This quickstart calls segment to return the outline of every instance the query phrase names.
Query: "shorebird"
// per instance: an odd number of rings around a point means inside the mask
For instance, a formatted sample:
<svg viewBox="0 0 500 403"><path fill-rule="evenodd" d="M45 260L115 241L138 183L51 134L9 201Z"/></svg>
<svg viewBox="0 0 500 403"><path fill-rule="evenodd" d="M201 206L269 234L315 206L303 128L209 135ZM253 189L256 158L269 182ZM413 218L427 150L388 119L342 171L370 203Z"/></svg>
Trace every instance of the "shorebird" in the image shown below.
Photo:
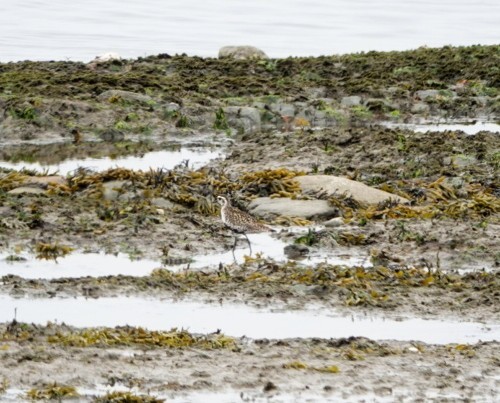
<svg viewBox="0 0 500 403"><path fill-rule="evenodd" d="M223 196L218 196L217 200L221 206L221 218L223 223L236 234L243 234L248 242L251 256L252 250L250 241L246 233L274 232L273 229L261 223L252 216L251 215L232 206L229 200ZM237 243L237 235L235 238L232 250L233 254Z"/></svg>

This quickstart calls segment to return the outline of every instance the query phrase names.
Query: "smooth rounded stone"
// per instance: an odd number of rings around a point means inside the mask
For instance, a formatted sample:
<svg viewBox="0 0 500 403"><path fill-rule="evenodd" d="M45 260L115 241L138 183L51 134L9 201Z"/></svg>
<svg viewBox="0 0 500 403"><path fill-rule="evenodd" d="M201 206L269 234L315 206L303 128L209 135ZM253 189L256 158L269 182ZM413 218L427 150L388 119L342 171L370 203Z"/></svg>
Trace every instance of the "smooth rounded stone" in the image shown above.
<svg viewBox="0 0 500 403"><path fill-rule="evenodd" d="M125 136L124 133L116 129L112 128L110 129L105 130L99 134L99 136L103 141L110 142L116 142L124 140Z"/></svg>
<svg viewBox="0 0 500 403"><path fill-rule="evenodd" d="M435 98L439 95L440 91L438 90L420 90L415 92L416 97L420 99L421 100L425 100L428 98Z"/></svg>
<svg viewBox="0 0 500 403"><path fill-rule="evenodd" d="M24 184L26 185L31 184L40 185L45 188L50 184L65 185L67 180L63 177L58 175L52 175L50 176L38 176L30 177L26 180Z"/></svg>
<svg viewBox="0 0 500 403"><path fill-rule="evenodd" d="M366 100L364 105L371 111L376 111L374 112L383 111L381 112L392 111L398 109L397 105L392 104L388 101L384 99L376 98L371 98Z"/></svg>
<svg viewBox="0 0 500 403"><path fill-rule="evenodd" d="M295 200L288 198L278 198L260 197L251 201L248 207L252 214L263 216L267 214L280 215L295 217L300 217L310 219L316 218L323 219L328 219L338 214L338 211L336 207L329 205L328 201L324 200Z"/></svg>
<svg viewBox="0 0 500 403"><path fill-rule="evenodd" d="M338 227L344 224L344 221L342 217L335 217L323 223L325 226L326 227L330 227L330 228L334 227Z"/></svg>
<svg viewBox="0 0 500 403"><path fill-rule="evenodd" d="M45 194L45 190L38 187L29 187L25 186L27 187L21 187L15 188L7 192L8 193L13 195L32 194Z"/></svg>
<svg viewBox="0 0 500 403"><path fill-rule="evenodd" d="M357 106L361 104L362 98L359 96L346 96L348 97L343 97L341 100L341 106L346 107L350 107Z"/></svg>
<svg viewBox="0 0 500 403"><path fill-rule="evenodd" d="M417 114L421 114L428 113L430 110L430 106L426 103L422 102L418 102L414 104L413 104L411 108L411 113Z"/></svg>
<svg viewBox="0 0 500 403"><path fill-rule="evenodd" d="M477 164L477 160L474 156L468 155L454 155L456 156L452 156L452 164L457 167L461 167L462 168Z"/></svg>
<svg viewBox="0 0 500 403"><path fill-rule="evenodd" d="M178 104L173 102L169 102L165 107L165 111L168 112L176 112L180 110L181 108L182 107Z"/></svg>
<svg viewBox="0 0 500 403"><path fill-rule="evenodd" d="M118 180L114 181L105 182L102 184L103 192L103 197L105 200L112 201L117 200L126 193L122 191L123 187L130 184L130 181Z"/></svg>
<svg viewBox="0 0 500 403"><path fill-rule="evenodd" d="M307 246L300 244L291 244L284 247L284 254L288 257L286 258L294 260L303 258L309 254L309 249Z"/></svg>
<svg viewBox="0 0 500 403"><path fill-rule="evenodd" d="M156 197L156 198L151 199L151 204L159 208L164 209L171 209L177 207L181 207L180 205L164 198L160 197Z"/></svg>
<svg viewBox="0 0 500 403"><path fill-rule="evenodd" d="M98 95L97 99L102 102L108 101L112 98L119 98L125 101L136 103L150 104L150 103L155 101L150 96L142 94L129 91L119 90L107 90Z"/></svg>
<svg viewBox="0 0 500 403"><path fill-rule="evenodd" d="M370 204L377 204L389 199L395 200L403 204L409 203L408 199L377 189L373 188L362 183L341 177L326 175L311 175L307 176L299 176L294 178L300 185L303 192L319 192L326 193L331 196L336 195L345 195L351 197L358 202Z"/></svg>
<svg viewBox="0 0 500 403"><path fill-rule="evenodd" d="M103 63L115 60L121 60L121 56L118 53L114 52L106 52L95 57L93 61L90 63Z"/></svg>
<svg viewBox="0 0 500 403"><path fill-rule="evenodd" d="M455 98L457 97L457 93L453 91L449 90L420 90L415 92L415 94L417 98L424 101L428 99L435 99L439 97L450 98Z"/></svg>
<svg viewBox="0 0 500 403"><path fill-rule="evenodd" d="M261 50L255 47L251 46L225 46L220 48L218 56L219 58L223 58L228 57L236 59L268 59L268 56Z"/></svg>
<svg viewBox="0 0 500 403"><path fill-rule="evenodd" d="M279 114L282 116L288 116L292 117L296 115L296 109L295 105L291 104L279 103L275 103L270 105L270 109L274 112Z"/></svg>
<svg viewBox="0 0 500 403"><path fill-rule="evenodd" d="M243 131L245 133L253 133L261 130L261 117L258 108L248 107L228 106L228 107L223 108L226 119L229 125Z"/></svg>

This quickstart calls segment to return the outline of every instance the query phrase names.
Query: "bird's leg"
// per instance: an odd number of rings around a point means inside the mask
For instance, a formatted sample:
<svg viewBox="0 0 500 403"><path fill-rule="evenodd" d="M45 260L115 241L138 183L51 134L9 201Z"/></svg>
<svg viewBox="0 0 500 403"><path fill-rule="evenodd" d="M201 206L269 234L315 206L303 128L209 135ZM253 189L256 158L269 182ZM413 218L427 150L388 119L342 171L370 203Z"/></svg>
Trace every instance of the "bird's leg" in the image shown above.
<svg viewBox="0 0 500 403"><path fill-rule="evenodd" d="M243 233L246 238L246 239L248 243L250 252L250 255L251 257L252 253L251 243L246 233Z"/></svg>
<svg viewBox="0 0 500 403"><path fill-rule="evenodd" d="M234 260L236 261L235 252L234 254L237 243L237 235L235 235L234 239L234 243L232 248L232 252Z"/></svg>

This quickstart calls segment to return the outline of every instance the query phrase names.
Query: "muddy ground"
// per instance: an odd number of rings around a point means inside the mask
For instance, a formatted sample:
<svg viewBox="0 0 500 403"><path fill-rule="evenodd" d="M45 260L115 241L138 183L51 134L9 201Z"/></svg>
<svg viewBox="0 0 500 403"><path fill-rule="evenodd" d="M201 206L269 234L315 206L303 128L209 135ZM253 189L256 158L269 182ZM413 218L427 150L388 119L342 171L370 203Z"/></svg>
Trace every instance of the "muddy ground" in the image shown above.
<svg viewBox="0 0 500 403"><path fill-rule="evenodd" d="M18 388L35 388L49 394L56 374L59 385L71 385L92 390L98 385L122 385L137 394L149 392L153 396L184 397L185 401L320 401L494 401L498 394L498 342L461 345L430 346L415 342L384 341L379 343L361 338L323 340L319 339L257 340L240 339L222 340L217 334L195 341L190 348L162 347L162 334L141 334L139 342L132 339L109 346L104 339L71 338L78 330L54 325L34 329L26 326L22 330L11 324L10 328L2 327L1 331L7 341L3 343L0 377L6 378ZM116 331L114 335L130 335L127 328Z"/></svg>
<svg viewBox="0 0 500 403"><path fill-rule="evenodd" d="M471 136L459 131L421 133L382 126L387 121L395 123L452 119L485 119L498 122L500 109L499 46L477 46L462 48L420 49L413 51L260 61L213 60L169 55L89 65L70 62L29 62L0 64L0 155L2 160L52 163L69 158L134 155L178 145L221 146L226 156L197 171L181 165L173 169L137 172L117 168L100 174L83 169L65 178L5 170L0 176L0 248L14 259L24 250L45 258L58 258L72 250L122 252L134 258L158 259L160 269L146 277L111 276L103 278L28 280L13 275L1 278L0 293L21 297L134 295L240 301L262 306L285 302L291 310L311 301L344 312L382 313L424 318L452 318L499 323L500 285L500 150L498 133L484 132ZM239 341L231 349L180 349L92 346L83 348L46 342L48 329L38 329L29 337L13 336L3 324L1 377L13 388L26 390L52 381L83 388L117 381L141 385L141 391L164 394L242 392L249 398L358 400L489 401L498 393L500 365L494 353L498 342L465 346L416 346L391 340L380 344L363 340L363 360L344 357L350 342L335 340ZM234 237L220 223L215 195L228 194L241 209L256 196L327 199L341 219L333 227L324 225L327 218L304 218L266 215L260 218L280 229L273 236L300 247L303 254L330 252L353 256L369 256L373 267L368 269L323 265L309 271L294 263L274 262L260 257L210 270L169 272L169 265L231 248ZM410 205L364 205L342 195L305 194L293 180L298 175L341 175L410 199ZM291 224L311 228L306 236L289 230ZM337 364L340 373L326 373L316 369ZM306 369L283 368L291 362L305 363ZM134 349L134 357L120 355L119 349Z"/></svg>

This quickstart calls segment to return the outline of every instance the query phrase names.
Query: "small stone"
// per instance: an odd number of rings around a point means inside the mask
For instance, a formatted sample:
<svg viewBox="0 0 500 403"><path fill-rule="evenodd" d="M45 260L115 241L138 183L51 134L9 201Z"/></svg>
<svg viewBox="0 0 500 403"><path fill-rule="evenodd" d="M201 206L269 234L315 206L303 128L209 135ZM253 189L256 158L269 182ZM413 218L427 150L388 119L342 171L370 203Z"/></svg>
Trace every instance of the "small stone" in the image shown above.
<svg viewBox="0 0 500 403"><path fill-rule="evenodd" d="M102 140L108 142L116 142L124 140L124 133L118 130L114 129L108 129L104 131L99 135Z"/></svg>
<svg viewBox="0 0 500 403"><path fill-rule="evenodd" d="M267 392L278 389L277 388L277 386L273 383L270 381L268 381L264 387L263 390L265 392Z"/></svg>
<svg viewBox="0 0 500 403"><path fill-rule="evenodd" d="M308 255L309 251L309 247L308 249L307 246L300 244L293 244L285 246L284 251L285 255L290 259L294 260L303 258Z"/></svg>
<svg viewBox="0 0 500 403"><path fill-rule="evenodd" d="M344 224L344 221L342 217L336 217L329 220L324 223L325 227L338 227Z"/></svg>
<svg viewBox="0 0 500 403"><path fill-rule="evenodd" d="M250 107L246 107L230 106L224 108L224 113L229 126L235 127L240 130L244 133L254 133L261 130L261 118L259 110L256 108Z"/></svg>
<svg viewBox="0 0 500 403"><path fill-rule="evenodd" d="M418 102L411 106L411 112L415 114L424 114L429 112L430 110L430 109L429 105L423 102Z"/></svg>
<svg viewBox="0 0 500 403"><path fill-rule="evenodd" d="M63 177L58 175L53 175L51 176L33 176L26 180L25 184L32 184L41 185L42 187L46 187L50 184L65 185L67 180Z"/></svg>
<svg viewBox="0 0 500 403"><path fill-rule="evenodd" d="M38 187L19 187L6 192L13 195L32 194L45 194L45 190Z"/></svg>
<svg viewBox="0 0 500 403"><path fill-rule="evenodd" d="M341 100L341 106L344 107L350 107L357 106L361 104L362 98L359 96L350 96L346 97L343 97Z"/></svg>
<svg viewBox="0 0 500 403"><path fill-rule="evenodd" d="M108 101L108 103L110 99L117 99L117 98L133 103L149 104L154 101L150 96L143 94L133 92L129 91L119 90L107 90L98 95L97 99L102 102Z"/></svg>
<svg viewBox="0 0 500 403"><path fill-rule="evenodd" d="M111 61L116 60L121 60L121 56L118 53L114 52L107 52L100 55L96 56L92 62L93 63L102 63Z"/></svg>
<svg viewBox="0 0 500 403"><path fill-rule="evenodd" d="M223 46L219 51L218 57L223 58L228 57L236 59L268 59L268 56L261 50L255 47L251 46Z"/></svg>

